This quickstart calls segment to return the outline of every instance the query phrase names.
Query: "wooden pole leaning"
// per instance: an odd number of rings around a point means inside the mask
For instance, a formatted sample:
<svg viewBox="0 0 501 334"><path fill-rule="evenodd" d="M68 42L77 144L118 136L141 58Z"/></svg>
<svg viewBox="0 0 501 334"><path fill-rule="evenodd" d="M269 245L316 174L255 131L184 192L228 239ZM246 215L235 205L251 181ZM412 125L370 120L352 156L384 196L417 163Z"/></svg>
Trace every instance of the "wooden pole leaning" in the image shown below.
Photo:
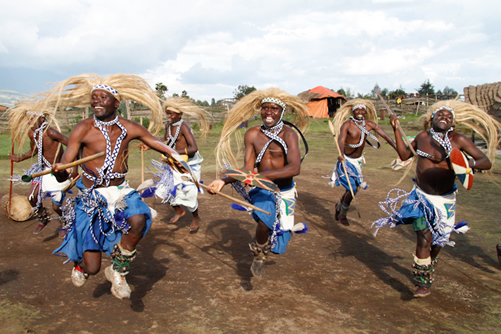
<svg viewBox="0 0 501 334"><path fill-rule="evenodd" d="M101 152L78 160L77 160L70 163L61 165L58 170L62 170L76 166L84 163L98 158L103 156L107 153L105 152ZM53 171L49 170L40 172L29 175L23 175L21 178L23 182L28 182L32 180L33 178L49 174Z"/></svg>
<svg viewBox="0 0 501 334"><path fill-rule="evenodd" d="M361 216L359 210L359 206L352 187L348 174L346 166L344 159L344 155L342 161L341 161L345 175L346 178L349 186L350 192L352 196L359 218L361 218ZM330 130L332 132L335 144L336 144L337 150L340 156L342 155L336 135L334 126L331 120L329 119L328 121Z"/></svg>
<svg viewBox="0 0 501 334"><path fill-rule="evenodd" d="M253 209L254 210L267 214L267 215L271 215L270 213L247 202L233 197L218 191L216 191L212 189L212 191L216 194L221 196L243 206L249 207ZM197 183L187 177L182 176L183 180L191 182ZM198 185L202 187L207 190L208 190L208 186L205 185L199 182L198 181Z"/></svg>
<svg viewBox="0 0 501 334"><path fill-rule="evenodd" d="M11 158L11 168L10 183L9 198L8 211L10 216L11 210L11 204L12 196L13 182L12 178L13 176L14 162ZM14 137L12 137L12 143L11 152L11 156L15 155L14 154Z"/></svg>
<svg viewBox="0 0 501 334"><path fill-rule="evenodd" d="M403 130L397 118L394 123L397 127L406 144L406 146L410 149L414 156L417 156L417 154ZM389 113L391 115L395 115L392 111L391 109L382 96L377 86L374 90L376 93L380 98L383 104Z"/></svg>

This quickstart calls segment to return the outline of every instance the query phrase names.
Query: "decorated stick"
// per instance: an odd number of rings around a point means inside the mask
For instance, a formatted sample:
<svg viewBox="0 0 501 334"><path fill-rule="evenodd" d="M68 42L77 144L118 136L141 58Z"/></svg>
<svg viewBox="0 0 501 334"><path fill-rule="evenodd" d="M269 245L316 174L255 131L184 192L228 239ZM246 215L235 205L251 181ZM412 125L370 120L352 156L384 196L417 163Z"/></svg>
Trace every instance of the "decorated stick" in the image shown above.
<svg viewBox="0 0 501 334"><path fill-rule="evenodd" d="M70 183L64 188L63 189L62 191L63 193L66 192L72 188L80 178L81 178L82 174L78 174L74 179L72 179Z"/></svg>
<svg viewBox="0 0 501 334"><path fill-rule="evenodd" d="M352 187L348 174L346 166L344 159L344 155L342 161L341 161L343 168L349 187L352 197L355 202L355 204L358 216L361 218L360 211L359 213L358 203L353 190ZM340 149L339 144L336 138L336 135L334 126L331 120L328 121L329 127L333 135L334 139L338 152L340 156L343 154Z"/></svg>
<svg viewBox="0 0 501 334"><path fill-rule="evenodd" d="M272 215L270 213L251 204L242 200L233 197L225 194L221 192L211 189L214 193L232 201L235 203L252 208L254 210L264 213L268 215ZM201 183L197 183L199 185L205 189L208 190L208 186L205 185ZM187 177L182 176L183 180L193 182L195 181L191 180Z"/></svg>
<svg viewBox="0 0 501 334"><path fill-rule="evenodd" d="M67 164L62 165L57 169L62 170L76 166L95 159L105 155L106 154L105 152L101 152L78 160L77 160ZM53 171L49 170L40 172L29 175L23 175L20 179L24 182L28 182L32 180L33 178L49 174Z"/></svg>
<svg viewBox="0 0 501 334"><path fill-rule="evenodd" d="M417 154L406 135L405 134L397 118L395 124L396 124L402 137L403 137L407 147L409 148L414 155L415 156L417 156ZM378 88L377 87L374 89L376 93L380 98L381 99L383 104L389 113L390 115L394 115L394 114L391 109L382 96Z"/></svg>

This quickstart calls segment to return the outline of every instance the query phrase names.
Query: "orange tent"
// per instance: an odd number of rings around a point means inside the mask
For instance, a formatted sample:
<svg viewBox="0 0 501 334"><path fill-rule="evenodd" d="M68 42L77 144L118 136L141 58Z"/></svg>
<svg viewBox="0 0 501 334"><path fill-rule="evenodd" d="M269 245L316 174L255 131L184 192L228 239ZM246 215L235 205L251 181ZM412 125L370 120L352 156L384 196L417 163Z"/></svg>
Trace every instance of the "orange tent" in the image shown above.
<svg viewBox="0 0 501 334"><path fill-rule="evenodd" d="M309 110L309 115L316 118L329 118L333 116L336 111L346 99L344 96L337 93L331 90L321 86L317 86L317 87L301 93L297 95L306 102Z"/></svg>

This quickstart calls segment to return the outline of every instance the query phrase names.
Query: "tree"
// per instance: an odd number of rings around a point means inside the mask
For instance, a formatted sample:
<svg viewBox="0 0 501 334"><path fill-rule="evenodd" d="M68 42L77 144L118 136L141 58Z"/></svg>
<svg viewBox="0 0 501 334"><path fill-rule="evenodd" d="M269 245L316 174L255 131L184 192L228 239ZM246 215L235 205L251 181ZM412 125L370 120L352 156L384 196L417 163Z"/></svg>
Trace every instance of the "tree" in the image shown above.
<svg viewBox="0 0 501 334"><path fill-rule="evenodd" d="M157 82L155 88L157 96L162 99L165 99L165 94L168 90L167 85L166 87L163 83L159 82L158 84Z"/></svg>
<svg viewBox="0 0 501 334"><path fill-rule="evenodd" d="M434 86L430 83L429 79L426 79L421 85L420 89L417 89L418 93L422 96L425 96L426 94L430 95L434 95L435 93Z"/></svg>
<svg viewBox="0 0 501 334"><path fill-rule="evenodd" d="M354 98L354 96L349 87L345 91L345 89L341 87L341 88L336 91L338 94L342 95L346 98Z"/></svg>
<svg viewBox="0 0 501 334"><path fill-rule="evenodd" d="M447 86L446 86L443 91L443 94L451 97L456 97L458 94L458 92L452 88L450 88Z"/></svg>
<svg viewBox="0 0 501 334"><path fill-rule="evenodd" d="M393 91L389 92L389 95L390 99L395 99L399 97L403 97L407 96L407 94L404 89L403 89L401 85L400 88Z"/></svg>
<svg viewBox="0 0 501 334"><path fill-rule="evenodd" d="M212 98L211 101L211 106L216 106L216 102L214 98Z"/></svg>
<svg viewBox="0 0 501 334"><path fill-rule="evenodd" d="M175 93L173 93L172 97L179 97L179 94Z"/></svg>
<svg viewBox="0 0 501 334"><path fill-rule="evenodd" d="M190 98L186 90L183 90L181 94L181 98L185 98L190 99Z"/></svg>
<svg viewBox="0 0 501 334"><path fill-rule="evenodd" d="M234 98L238 100L256 90L257 89L253 86L241 85L240 84L234 92L233 91L234 97Z"/></svg>
<svg viewBox="0 0 501 334"><path fill-rule="evenodd" d="M371 92L372 96L374 97L378 97L376 92L376 88L378 89L382 97L386 98L388 94L389 91L388 88L381 89L377 83L376 84L374 88Z"/></svg>

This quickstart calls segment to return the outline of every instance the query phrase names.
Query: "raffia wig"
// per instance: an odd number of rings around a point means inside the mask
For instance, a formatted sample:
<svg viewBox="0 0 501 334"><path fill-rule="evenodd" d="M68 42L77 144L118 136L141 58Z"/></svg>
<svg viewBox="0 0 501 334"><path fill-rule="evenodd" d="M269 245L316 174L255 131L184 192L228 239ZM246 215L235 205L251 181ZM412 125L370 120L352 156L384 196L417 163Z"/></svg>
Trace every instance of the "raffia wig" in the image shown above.
<svg viewBox="0 0 501 334"><path fill-rule="evenodd" d="M102 84L110 86L118 91L118 98L120 101L127 100L134 101L148 107L152 113L152 117L148 130L154 134L158 133L162 127L162 109L158 98L155 92L147 82L139 76L127 74L117 74L106 77L101 77L94 74L83 74L65 80L57 84L53 90L40 94L45 97L44 101L45 107L50 108L50 113L54 115L58 112L61 112L69 107L85 107L90 105L91 99L91 90L95 85Z"/></svg>
<svg viewBox="0 0 501 334"><path fill-rule="evenodd" d="M204 137L208 129L208 113L190 100L190 99L178 97L172 97L162 101L162 108L165 113L168 110L170 110L177 113L181 113L192 118L196 119L197 124L199 125Z"/></svg>
<svg viewBox="0 0 501 334"><path fill-rule="evenodd" d="M340 137L339 136L341 127L346 120L352 115L352 108L357 105L366 105L366 112L365 119L368 120L373 121L377 123L377 116L376 109L373 103L367 100L361 99L353 99L343 104L336 112L333 122L335 129L336 138Z"/></svg>
<svg viewBox="0 0 501 334"><path fill-rule="evenodd" d="M486 155L493 164L495 162L496 148L499 144L501 139L497 138L501 131L501 124L486 112L478 107L471 104L456 100L439 101L428 108L428 113L422 116L424 131L427 131L430 125L434 111L442 107L452 108L454 110L455 118L454 125L464 125L478 133L487 144L487 150Z"/></svg>
<svg viewBox="0 0 501 334"><path fill-rule="evenodd" d="M232 150L231 143L233 133L236 144L236 151L240 152L243 143L241 133L237 130L241 123L248 120L261 112L261 102L265 97L277 98L286 104L286 109L284 112L284 119L286 113L290 113L294 115L292 122L302 131L306 130L309 121L308 110L306 105L298 96L292 95L278 88L270 88L265 90L257 90L243 97L229 112L225 120L221 135L220 140L216 148L216 161L217 167L225 169L225 163L229 163L232 167L238 165L237 159Z"/></svg>
<svg viewBox="0 0 501 334"><path fill-rule="evenodd" d="M43 101L34 99L30 99L18 103L13 107L8 110L9 125L13 142L16 147L19 154L23 152L25 140L28 140L28 134L33 126L42 115L49 125L45 130L46 132L49 127L53 127L60 131L58 120L47 109L43 109Z"/></svg>

